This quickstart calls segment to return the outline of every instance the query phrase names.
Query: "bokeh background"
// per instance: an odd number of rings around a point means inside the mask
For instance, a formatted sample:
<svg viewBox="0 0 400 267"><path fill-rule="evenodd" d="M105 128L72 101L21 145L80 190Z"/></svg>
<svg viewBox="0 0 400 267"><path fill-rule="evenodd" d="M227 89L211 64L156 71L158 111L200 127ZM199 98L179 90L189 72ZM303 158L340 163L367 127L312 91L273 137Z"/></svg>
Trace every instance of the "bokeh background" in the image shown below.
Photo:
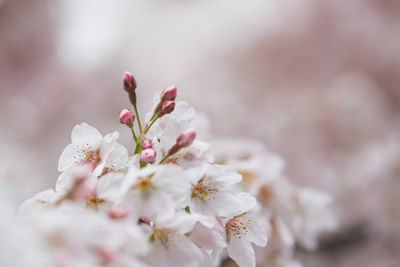
<svg viewBox="0 0 400 267"><path fill-rule="evenodd" d="M335 199L335 210L340 222L339 231L322 237L320 249L312 253L298 249L297 256L306 266L337 266L400 267L400 2L396 0L342 0L330 1L308 0L251 0L245 1L223 0L134 0L128 1L82 0L0 0L0 174L9 185L16 204L40 190L53 186L58 174L56 170L58 157L69 141L71 128L79 122L87 122L105 133L118 129L121 133L122 143L129 144L129 132L118 123L118 112L130 103L121 88L121 77L124 70L133 72L139 84L137 92L142 113L150 107L153 94L172 84L178 84L179 99L184 99L211 118L211 133L215 136L241 136L262 140L268 147L286 160L286 173L292 181L332 193Z"/></svg>

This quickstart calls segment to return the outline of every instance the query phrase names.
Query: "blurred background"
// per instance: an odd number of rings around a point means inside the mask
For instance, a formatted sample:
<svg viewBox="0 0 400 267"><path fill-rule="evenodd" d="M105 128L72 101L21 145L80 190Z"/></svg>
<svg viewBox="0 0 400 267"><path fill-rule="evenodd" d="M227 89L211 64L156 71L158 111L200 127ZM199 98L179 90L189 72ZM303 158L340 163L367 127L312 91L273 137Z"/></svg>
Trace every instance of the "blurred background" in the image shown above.
<svg viewBox="0 0 400 267"><path fill-rule="evenodd" d="M121 134L121 143L128 145L130 141L129 133L118 121L119 110L130 105L121 87L121 78L124 71L133 72L139 85L137 92L142 113L151 106L153 94L172 84L178 84L179 100L185 100L211 118L211 131L214 136L243 136L264 141L267 146L286 160L286 172L292 181L332 193L335 199L335 209L340 221L340 228L336 233L322 237L320 249L313 253L298 250L297 257L307 266L378 266L383 267L400 266L400 2L396 0L343 0L329 1L307 0L253 0L243 1L221 0L135 0L128 1L80 0L0 0L0 174L13 189L16 203L39 191L53 186L58 175L57 168L58 156L69 142L72 127L79 122L88 122L105 134L117 129Z"/></svg>

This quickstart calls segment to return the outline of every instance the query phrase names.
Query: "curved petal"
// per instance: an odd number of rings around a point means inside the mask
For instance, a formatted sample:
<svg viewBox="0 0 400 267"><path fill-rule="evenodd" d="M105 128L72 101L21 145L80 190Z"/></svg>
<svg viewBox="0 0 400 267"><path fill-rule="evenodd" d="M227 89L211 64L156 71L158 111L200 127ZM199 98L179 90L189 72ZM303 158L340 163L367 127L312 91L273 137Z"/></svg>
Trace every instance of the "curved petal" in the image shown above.
<svg viewBox="0 0 400 267"><path fill-rule="evenodd" d="M102 136L98 130L91 126L86 123L82 123L75 126L72 131L71 138L73 144L82 145L87 145L91 147L97 147L102 139Z"/></svg>
<svg viewBox="0 0 400 267"><path fill-rule="evenodd" d="M116 201L120 196L119 194L121 185L125 177L124 174L120 173L110 173L105 175L100 178L97 187L97 193L99 198L108 200L112 201Z"/></svg>
<svg viewBox="0 0 400 267"><path fill-rule="evenodd" d="M267 219L264 217L258 214L249 213L244 215L244 218L249 222L247 226L248 230L248 232L246 236L246 239L258 246L263 247L267 245L268 238L267 235Z"/></svg>
<svg viewBox="0 0 400 267"><path fill-rule="evenodd" d="M250 209L256 205L256 200L251 196L245 193L240 194L235 196L227 192L216 192L214 199L210 200L209 204L214 210L218 216L230 218L240 214L246 212Z"/></svg>
<svg viewBox="0 0 400 267"><path fill-rule="evenodd" d="M48 189L37 194L33 197L32 198L25 201L20 205L18 209L18 213L17 217L18 221L22 221L26 219L28 219L36 215L47 208L53 203L57 196L55 191L51 189Z"/></svg>
<svg viewBox="0 0 400 267"><path fill-rule="evenodd" d="M255 267L255 253L253 248L250 242L245 239L242 238L240 239L236 237L232 236L227 251L229 256L241 267Z"/></svg>
<svg viewBox="0 0 400 267"><path fill-rule="evenodd" d="M77 154L79 158L80 157L79 152L80 154L80 148L73 144L68 144L63 151L60 157L59 156L58 166L57 170L61 172L66 170L76 164L76 160Z"/></svg>
<svg viewBox="0 0 400 267"><path fill-rule="evenodd" d="M105 166L113 170L118 171L126 167L129 158L128 151L123 145L116 143L113 148L108 155Z"/></svg>

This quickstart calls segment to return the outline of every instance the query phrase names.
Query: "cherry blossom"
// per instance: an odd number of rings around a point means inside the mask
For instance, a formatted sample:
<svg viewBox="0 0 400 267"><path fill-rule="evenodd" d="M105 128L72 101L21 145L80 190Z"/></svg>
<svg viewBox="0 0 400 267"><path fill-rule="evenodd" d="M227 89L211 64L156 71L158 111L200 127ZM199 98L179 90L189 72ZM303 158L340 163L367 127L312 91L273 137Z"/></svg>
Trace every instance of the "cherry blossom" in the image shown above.
<svg viewBox="0 0 400 267"><path fill-rule="evenodd" d="M99 131L85 123L81 123L73 128L71 136L72 143L65 148L59 159L58 166L58 170L62 172L74 166L78 166L85 165L89 166L93 169L93 173L98 176L105 172L113 170L118 171L125 167L128 160L128 153L125 147L117 143L117 140L119 136L118 131L107 135L103 138Z"/></svg>
<svg viewBox="0 0 400 267"><path fill-rule="evenodd" d="M335 221L333 214L328 208L332 199L324 193L311 189L294 185L284 175L284 161L255 140L235 139L216 140L212 145L202 140L205 130L192 128L199 123L194 110L187 102L177 101L177 86L170 86L155 96L153 108L147 114L143 122L140 117L137 95L137 84L133 74L126 72L123 79L123 87L127 94L135 112L123 108L119 117L120 122L128 126L135 147L130 156L126 147L117 142L120 133L114 132L103 137L97 129L85 123L78 124L72 129L71 142L64 150L59 158L58 169L61 173L55 182L55 188L46 190L25 201L20 205L17 218L20 227L26 228L31 239L25 245L38 244L38 255L43 255L43 266L111 266L158 267L219 266L224 259L229 257L241 267L265 266L269 263L279 266L296 266L297 262L292 258L295 241L309 249L317 247L318 235L323 231L334 229Z"/></svg>

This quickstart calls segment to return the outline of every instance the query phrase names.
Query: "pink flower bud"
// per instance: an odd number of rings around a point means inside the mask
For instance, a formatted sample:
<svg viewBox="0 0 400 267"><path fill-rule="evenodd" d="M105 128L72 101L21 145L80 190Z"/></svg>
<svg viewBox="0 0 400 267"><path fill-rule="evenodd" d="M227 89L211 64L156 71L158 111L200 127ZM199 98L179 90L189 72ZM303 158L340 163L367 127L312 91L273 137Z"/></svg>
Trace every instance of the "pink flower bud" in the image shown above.
<svg viewBox="0 0 400 267"><path fill-rule="evenodd" d="M179 135L175 143L181 147L185 147L190 146L193 142L196 136L196 130L194 129L188 129Z"/></svg>
<svg viewBox="0 0 400 267"><path fill-rule="evenodd" d="M142 215L139 219L139 221L143 223L150 224L151 223L149 219L144 215Z"/></svg>
<svg viewBox="0 0 400 267"><path fill-rule="evenodd" d="M128 216L129 215L129 211L123 207L115 204L114 203L108 213L108 216L113 219L122 219Z"/></svg>
<svg viewBox="0 0 400 267"><path fill-rule="evenodd" d="M129 93L134 92L137 86L136 81L133 75L129 72L125 72L124 74L123 81L125 91L127 91Z"/></svg>
<svg viewBox="0 0 400 267"><path fill-rule="evenodd" d="M133 123L135 118L135 116L131 111L127 109L123 109L120 113L119 118L121 123L126 125L131 128L133 127Z"/></svg>
<svg viewBox="0 0 400 267"><path fill-rule="evenodd" d="M123 83L124 89L127 93L128 92L131 103L135 105L136 103L136 94L135 90L137 86L136 81L132 74L129 72L125 72L124 74Z"/></svg>
<svg viewBox="0 0 400 267"><path fill-rule="evenodd" d="M165 89L161 94L161 100L162 102L167 101L174 101L176 97L177 93L177 87L174 85Z"/></svg>
<svg viewBox="0 0 400 267"><path fill-rule="evenodd" d="M166 115L164 114L168 114L170 113L174 110L175 106L175 102L173 101L167 101L162 104L162 107L159 113L159 117Z"/></svg>
<svg viewBox="0 0 400 267"><path fill-rule="evenodd" d="M142 140L141 141L141 145L142 149L145 149L152 148L152 141L150 139L146 138Z"/></svg>
<svg viewBox="0 0 400 267"><path fill-rule="evenodd" d="M143 162L150 163L154 162L156 155L155 149L149 148L141 151L140 156L140 160Z"/></svg>

